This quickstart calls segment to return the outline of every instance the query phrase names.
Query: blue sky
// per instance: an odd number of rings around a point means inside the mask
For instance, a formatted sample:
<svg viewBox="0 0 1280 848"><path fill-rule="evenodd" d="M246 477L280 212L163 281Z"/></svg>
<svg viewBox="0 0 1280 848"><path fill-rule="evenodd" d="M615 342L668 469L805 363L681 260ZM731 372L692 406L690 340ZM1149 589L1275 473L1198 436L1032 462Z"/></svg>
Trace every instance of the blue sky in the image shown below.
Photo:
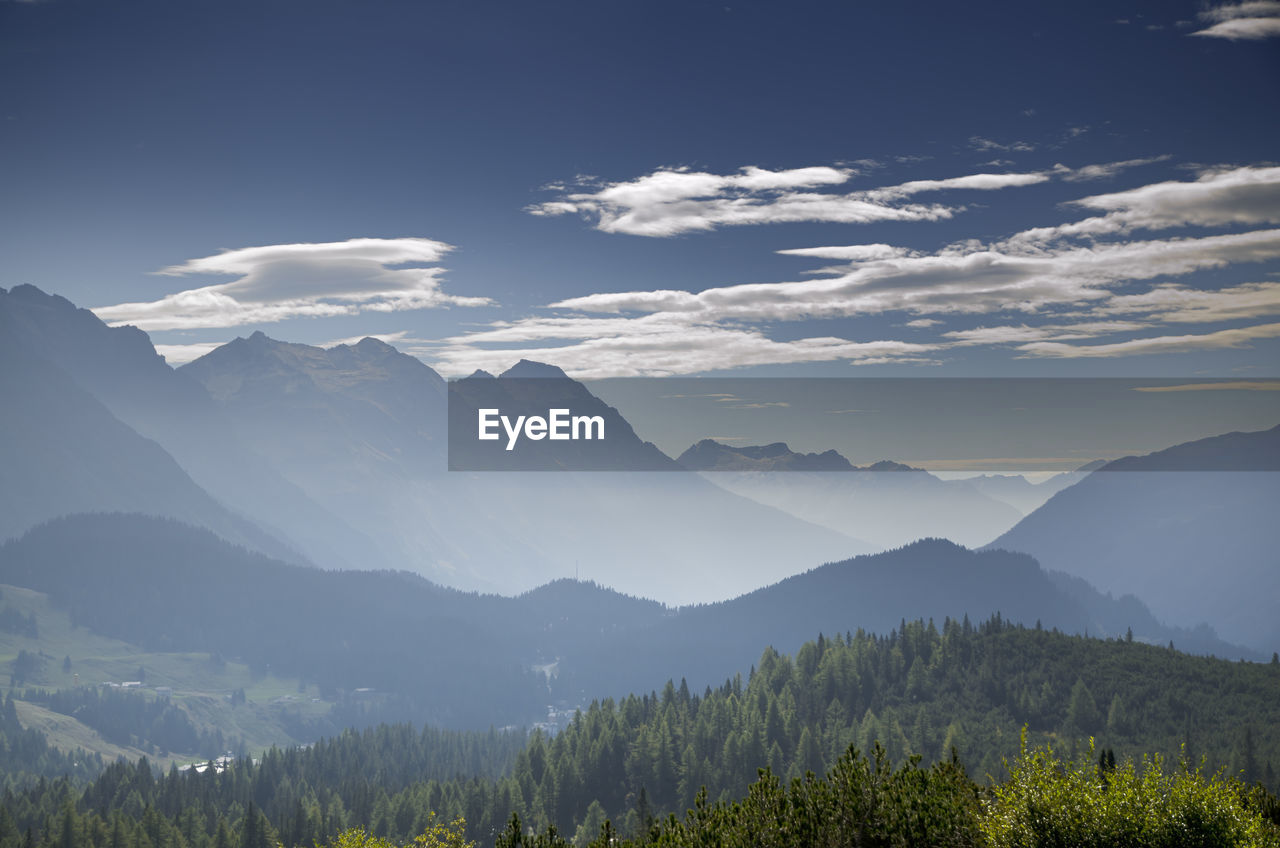
<svg viewBox="0 0 1280 848"><path fill-rule="evenodd" d="M260 328L275 338L319 344L377 334L450 376L504 368L522 356L557 363L577 377L686 374L753 376L1280 376L1280 1L927 4L623 2L531 3L0 1L0 287L30 283L96 309L105 321L141 325L173 363Z"/></svg>

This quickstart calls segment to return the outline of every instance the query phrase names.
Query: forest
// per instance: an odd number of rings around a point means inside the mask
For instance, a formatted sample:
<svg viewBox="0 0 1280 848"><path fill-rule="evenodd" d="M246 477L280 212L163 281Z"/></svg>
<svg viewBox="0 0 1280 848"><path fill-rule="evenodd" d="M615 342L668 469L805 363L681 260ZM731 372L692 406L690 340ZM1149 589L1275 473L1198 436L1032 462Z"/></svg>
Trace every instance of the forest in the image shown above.
<svg viewBox="0 0 1280 848"><path fill-rule="evenodd" d="M975 626L967 621L907 622L883 636L860 632L818 637L790 657L767 648L750 674L695 693L671 680L658 692L593 702L561 733L457 732L387 725L220 766L156 774L148 762L111 764L93 781L45 777L10 783L0 805L0 848L25 845L108 848L249 848L264 840L292 846L326 842L351 827L362 827L373 838L409 841L436 817L465 820L465 838L492 845L518 815L521 833L556 831L586 841L605 818L622 835L639 838L670 814L737 803L760 792L760 769L767 768L775 795L791 781L841 768L914 769L898 779L910 782L935 772L973 792L1016 784L1022 745L1094 761L1090 741L1114 764L1157 754L1168 766L1211 776L1221 770L1236 784L1274 792L1280 755L1280 663L1241 663L1186 655L1167 647L1073 636L992 619ZM844 763L851 748L870 754L864 765Z"/></svg>

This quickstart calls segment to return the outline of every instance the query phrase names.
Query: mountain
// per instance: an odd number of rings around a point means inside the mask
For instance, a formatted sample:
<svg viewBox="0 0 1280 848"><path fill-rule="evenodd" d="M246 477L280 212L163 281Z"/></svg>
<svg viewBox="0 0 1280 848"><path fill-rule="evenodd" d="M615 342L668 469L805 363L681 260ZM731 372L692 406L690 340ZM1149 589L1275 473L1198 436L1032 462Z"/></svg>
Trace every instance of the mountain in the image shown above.
<svg viewBox="0 0 1280 848"><path fill-rule="evenodd" d="M0 583L43 592L81 628L158 652L211 652L316 685L340 705L339 692L371 687L386 697L360 715L371 723L391 717L470 727L531 721L549 703L584 704L592 698L644 689L658 680L686 678L695 691L748 668L764 644L790 652L817 634L859 630L887 633L912 615L980 621L999 611L1005 620L1099 636L1123 636L1130 627L1136 640L1229 656L1253 656L1218 640L1208 630L1188 631L1163 627L1134 599L1111 600L1078 583L1064 590L1027 555L971 551L941 540L923 541L899 550L823 566L723 603L675 609L584 582L561 579L517 597L463 593L405 572L320 570L293 566L233 547L209 532L166 520L140 516L96 515L61 518L0 546Z"/></svg>
<svg viewBox="0 0 1280 848"><path fill-rule="evenodd" d="M799 454L782 442L761 446L731 447L710 439L691 445L677 460L686 468L705 473L705 479L723 489L886 549L931 536L948 538L965 545L978 545L1015 524L1023 514L1003 499L990 496L966 480L943 480L911 466L887 460L859 468L835 451Z"/></svg>
<svg viewBox="0 0 1280 848"><path fill-rule="evenodd" d="M0 289L0 335L9 343L9 350L50 363L138 435L157 442L200 487L233 511L247 517L294 550L293 558L303 556L318 564L334 566L360 564L376 557L377 545L349 528L338 516L319 507L298 488L282 479L265 460L247 447L201 385L171 369L155 351L146 334L133 327L110 328L93 314L58 296L49 295L32 286L18 286L6 292ZM85 510L70 490L65 508L52 504L53 515ZM49 457L48 472L56 476L69 457ZM90 452L98 442L91 430L79 448ZM103 508L132 509L127 503Z"/></svg>
<svg viewBox="0 0 1280 848"><path fill-rule="evenodd" d="M1037 483L1032 482L1022 475L983 475L965 478L963 482L992 498L1009 504L1024 515L1028 514L1038 508L1056 493L1080 481L1087 474L1103 466L1106 461L1099 460L1085 464L1073 471L1059 473Z"/></svg>
<svg viewBox="0 0 1280 848"><path fill-rule="evenodd" d="M1158 618L1178 625L1205 621L1226 639L1267 653L1280 649L1280 623L1275 614L1275 599L1280 596L1280 570L1276 566L1280 540L1280 527L1275 520L1275 506L1280 498L1280 427L1258 432L1236 432L1179 445L1144 456L1128 457L1110 462L1075 485L1059 493L988 546L1031 553L1047 568L1078 576L1104 591L1141 596Z"/></svg>
<svg viewBox="0 0 1280 848"><path fill-rule="evenodd" d="M525 362L496 377L472 377L447 385L422 362L374 340L324 350L255 336L230 343L179 369L206 390L240 437L307 495L382 545L390 561L447 585L513 595L575 572L631 594L644 593L670 603L723 599L822 562L870 550L866 543L724 491L691 474L667 473L676 463L637 436L624 418L554 366ZM555 442L573 449L573 466L635 469L546 473L447 470L445 435L450 414L459 433L474 434L476 410L488 405L514 415L562 406L581 414L600 415L611 438L605 442ZM545 459L545 442L529 441L529 457Z"/></svg>
<svg viewBox="0 0 1280 848"><path fill-rule="evenodd" d="M832 449L819 454L813 453L802 454L792 451L786 443L780 442L762 446L732 447L706 438L687 449L676 461L687 470L700 471L849 471L860 470L851 464L847 458Z"/></svg>

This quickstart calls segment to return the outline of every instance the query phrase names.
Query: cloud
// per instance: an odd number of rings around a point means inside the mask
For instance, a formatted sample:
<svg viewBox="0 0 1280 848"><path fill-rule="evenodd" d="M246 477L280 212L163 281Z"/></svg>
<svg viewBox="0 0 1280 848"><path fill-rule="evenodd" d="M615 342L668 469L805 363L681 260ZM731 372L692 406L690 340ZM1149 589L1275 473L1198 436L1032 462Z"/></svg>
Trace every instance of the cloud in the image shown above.
<svg viewBox="0 0 1280 848"><path fill-rule="evenodd" d="M1280 258L1280 229L1228 235L1061 247L1027 252L1016 242L982 246L959 245L931 255L908 256L854 263L833 276L796 282L742 284L693 292L662 290L594 294L560 301L552 307L596 313L686 313L705 321L738 320L799 320L809 318L848 317L898 311L922 315L979 314L1001 311L1035 312L1051 306L1090 305L1110 297L1108 287L1119 282L1185 274L1230 264Z"/></svg>
<svg viewBox="0 0 1280 848"><path fill-rule="evenodd" d="M1280 282L1256 282L1214 290L1195 289L1171 283L1160 284L1143 293L1113 296L1096 312L1104 314L1148 313L1152 320L1168 323L1205 323L1243 319L1251 319L1280 314Z"/></svg>
<svg viewBox="0 0 1280 848"><path fill-rule="evenodd" d="M1280 381L1230 381L1228 382L1186 384L1171 386L1135 387L1134 391L1155 393L1199 391L1280 391Z"/></svg>
<svg viewBox="0 0 1280 848"><path fill-rule="evenodd" d="M959 190L986 191L1043 182L1051 177L1041 174L977 174L938 180L917 180L894 186L837 194L817 190L845 183L859 172L853 169L820 166L778 171L746 166L738 174L720 175L679 168L665 168L627 182L610 183L587 192L568 193L557 199L527 207L531 214L543 216L578 214L593 220L595 228L605 232L660 237L732 226L805 222L864 223L883 221L935 221L952 217L958 209L935 203L903 203L908 197L927 192Z"/></svg>
<svg viewBox="0 0 1280 848"><path fill-rule="evenodd" d="M491 305L489 298L452 296L440 290L441 267L422 267L436 262L453 247L445 243L421 238L380 239L364 238L332 243L271 245L231 250L161 269L160 274L174 276L197 274L237 276L232 282L185 290L151 302L120 304L93 309L99 318L112 325L131 324L145 330L160 330L225 327L274 322L297 317L322 317L450 306Z"/></svg>
<svg viewBox="0 0 1280 848"><path fill-rule="evenodd" d="M1240 3L1218 5L1198 14L1202 20L1214 23L1209 27L1190 34L1194 36L1221 38L1231 40L1257 40L1280 35L1280 3L1275 0L1249 0Z"/></svg>
<svg viewBox="0 0 1280 848"><path fill-rule="evenodd" d="M1089 181L1112 178L1121 172L1130 168L1143 166L1169 160L1171 156L1166 154L1154 157L1140 158L1100 164L1089 165L1074 169L1058 164L1054 166L1053 172L1062 179L1069 182Z"/></svg>
<svg viewBox="0 0 1280 848"><path fill-rule="evenodd" d="M959 346L1023 343L1034 341L1066 341L1086 339L1121 332L1145 329L1147 324L1128 321L1106 321L1102 322L1082 322L1071 324L1051 324L1036 326L1019 325L1011 326L980 327L972 329L947 332L942 335L953 340Z"/></svg>
<svg viewBox="0 0 1280 848"><path fill-rule="evenodd" d="M372 338L390 345L409 343L416 343L421 341L410 337L410 331L405 330L379 334L365 334L322 342L315 345L326 349L339 346L353 346L367 338Z"/></svg>
<svg viewBox="0 0 1280 848"><path fill-rule="evenodd" d="M1165 182L1080 199L1074 205L1103 213L1082 221L1025 230L998 241L964 240L930 251L879 243L789 248L779 254L831 263L799 280L722 286L696 291L664 289L595 293L561 300L545 307L562 312L499 322L421 348L421 354L447 374L501 370L520 357L554 362L578 377L687 374L761 365L841 361L853 364L936 363L950 351L979 346L1012 346L1024 358L1104 357L1241 347L1274 334L1264 325L1182 335L1160 335L1162 325L1256 320L1280 313L1280 282L1251 282L1209 289L1200 279L1178 280L1201 272L1280 259L1280 228L1134 239L1133 231L1238 226L1280 221L1280 169L1259 166L1209 169L1186 182ZM1164 156L1025 175L982 175L905 183L857 194L863 201L890 204L926 191L1025 185L1048 178L1102 179ZM901 312L917 343L894 338L817 336L775 340L764 329L769 322L859 318ZM653 224L675 225L662 204L703 191L719 192L723 176L679 172L698 181L698 189L680 179L664 187L663 200L631 198ZM795 186L819 175L750 171L734 178L739 191L745 177L767 186ZM929 334L948 315L997 316L983 325ZM741 196L738 200L766 205L778 196ZM1087 346L1078 342L1108 336L1122 340ZM826 195L839 201L855 195Z"/></svg>
<svg viewBox="0 0 1280 848"><path fill-rule="evenodd" d="M983 173L953 178L910 181L899 185L868 191L865 196L877 200L888 201L911 196L918 193L943 190L992 190L1036 184L1048 181L1050 177L1043 173L1016 173L994 174Z"/></svg>
<svg viewBox="0 0 1280 848"><path fill-rule="evenodd" d="M777 254L797 256L811 257L859 262L902 257L913 255L916 253L905 248L877 243L842 246L834 246L778 250Z"/></svg>
<svg viewBox="0 0 1280 848"><path fill-rule="evenodd" d="M1178 353L1220 349L1248 347L1253 340L1280 337L1280 322L1249 327L1228 329L1202 334L1192 334L1135 339L1111 344L1080 346L1055 342L1035 342L1019 346L1025 357L1058 358L1107 358L1133 355Z"/></svg>
<svg viewBox="0 0 1280 848"><path fill-rule="evenodd" d="M1071 201L1070 205L1102 211L1106 214L1055 226L1029 229L1008 240L1034 248L1064 238L1084 237L1091 238L1128 234L1139 229L1166 229L1193 226L1210 227L1280 223L1280 167L1248 166L1228 169L1205 169L1194 181L1168 181L1119 192L1090 196Z"/></svg>
<svg viewBox="0 0 1280 848"><path fill-rule="evenodd" d="M1145 186L1127 191L1088 197L1073 201L1075 205L1107 212L1106 222L1116 231L1127 231L1138 228L1155 229L1190 226L1220 226L1236 224L1258 225L1280 223L1280 167L1242 167L1229 170L1206 171L1194 182L1169 181Z"/></svg>
<svg viewBox="0 0 1280 848"><path fill-rule="evenodd" d="M846 361L856 365L895 362L930 362L928 355L940 346L891 340L857 341L833 337L805 338L776 342L757 329L687 321L678 316L658 315L639 318L530 318L444 340L441 347L422 351L445 376L462 376L478 368L493 372L503 370L520 358L553 362L575 378L586 379L625 376L671 376L746 367L756 365ZM520 347L486 348L481 345L519 341L544 343ZM546 344L555 339L568 344Z"/></svg>
<svg viewBox="0 0 1280 848"><path fill-rule="evenodd" d="M681 168L664 168L630 181L605 184L578 184L592 191L562 192L562 197L528 207L528 213L543 216L578 214L594 222L595 228L604 232L663 237L730 226L807 222L866 223L881 221L934 221L952 218L961 208L935 203L905 202L916 195L944 191L989 191L1044 183L1056 177L1072 181L1110 178L1125 169L1164 160L1165 156L1069 168L1060 164L1047 172L983 173L940 179L914 180L900 184L834 194L820 189L843 185L859 173L857 169L817 166L775 172L749 165L736 174L721 175ZM1006 146L975 137L979 149L1030 150L1022 141Z"/></svg>
<svg viewBox="0 0 1280 848"><path fill-rule="evenodd" d="M1010 152L1030 152L1035 150L1035 145L1027 142L1019 141L1004 144L976 135L969 138L969 146L973 149L980 151L996 150Z"/></svg>

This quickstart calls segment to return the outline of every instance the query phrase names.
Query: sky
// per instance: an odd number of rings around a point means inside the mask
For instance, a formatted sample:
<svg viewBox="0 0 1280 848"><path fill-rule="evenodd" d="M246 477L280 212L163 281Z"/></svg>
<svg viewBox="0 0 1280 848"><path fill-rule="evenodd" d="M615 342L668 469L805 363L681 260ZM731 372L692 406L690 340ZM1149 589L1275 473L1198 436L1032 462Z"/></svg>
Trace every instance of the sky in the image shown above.
<svg viewBox="0 0 1280 848"><path fill-rule="evenodd" d="M1280 377L1280 2L907 3L441 2L0 0L0 287L29 283L93 309L105 322L141 326L175 366L256 329L283 340L328 345L376 335L450 376L505 369L521 357L554 363L580 379L638 376L851 377L1228 377Z"/></svg>

